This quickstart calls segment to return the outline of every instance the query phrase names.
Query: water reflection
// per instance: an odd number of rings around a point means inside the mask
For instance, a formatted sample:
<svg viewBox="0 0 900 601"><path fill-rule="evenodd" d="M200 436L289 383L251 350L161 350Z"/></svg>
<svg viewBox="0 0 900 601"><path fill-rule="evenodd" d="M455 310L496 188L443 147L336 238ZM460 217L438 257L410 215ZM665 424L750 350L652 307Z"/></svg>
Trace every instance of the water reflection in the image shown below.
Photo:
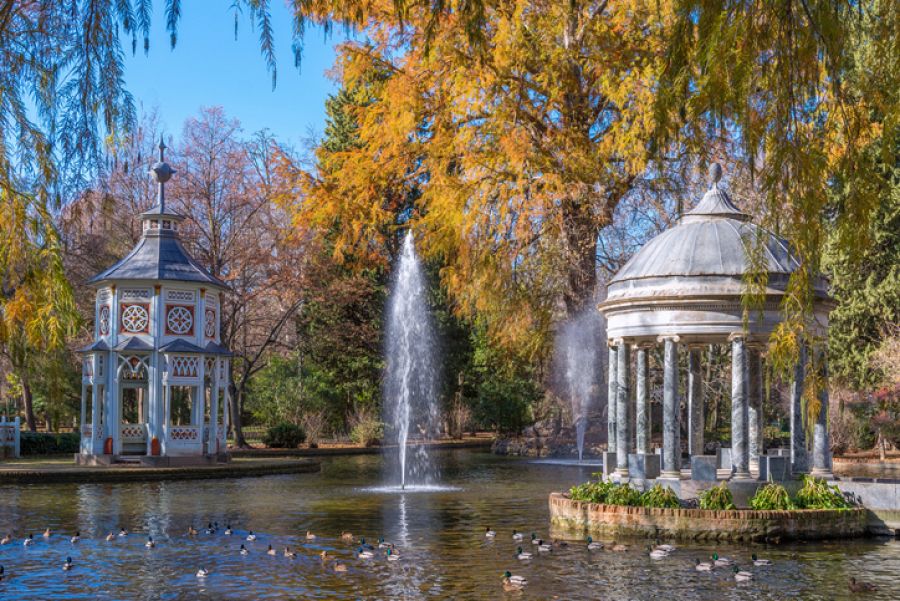
<svg viewBox="0 0 900 601"><path fill-rule="evenodd" d="M649 561L640 541L630 542L634 550L624 553L589 553L580 540L524 563L514 558L513 529L549 538L547 494L587 478L595 468L540 464L457 450L438 455L448 489L422 493L375 494L368 488L382 481L380 457L362 456L326 460L321 474L273 476L255 479L142 484L25 486L0 488L0 533L15 532L16 543L0 547L0 560L10 578L0 583L0 599L295 599L299 598L434 599L657 599L662 595L681 599L851 599L846 580L852 575L880 586L871 599L894 599L894 581L900 567L900 542L881 540L777 546L683 545L665 561ZM753 582L737 585L728 572L698 573L692 568L696 558L706 558L714 551L734 558L757 575ZM382 555L364 562L353 557L357 545L339 539L344 530L376 543L381 536L397 545L402 561L388 563ZM504 594L499 579L506 569L528 577L529 583L522 595ZM45 542L39 535L48 526L68 534L81 529L83 540L73 546L60 534ZM323 549L347 562L348 572L340 575L318 557ZM207 521L233 525L232 537L202 533ZM770 568L750 568L749 557L753 551L774 561ZM102 536L122 525L134 534L108 543ZM20 538L30 531L38 534L39 542L25 549ZM298 550L294 561L280 555L284 545ZM156 550L144 549L147 533L159 541ZM201 565L212 571L204 582L194 576ZM495 540L487 541L482 533L488 525L498 532ZM77 567L63 573L61 565L69 554ZM185 536L189 524L202 530L197 537ZM254 543L243 540L251 528L260 536ZM252 551L247 557L237 553L242 541ZM277 558L265 555L269 543L279 551ZM314 542L304 540L307 529L319 535Z"/></svg>

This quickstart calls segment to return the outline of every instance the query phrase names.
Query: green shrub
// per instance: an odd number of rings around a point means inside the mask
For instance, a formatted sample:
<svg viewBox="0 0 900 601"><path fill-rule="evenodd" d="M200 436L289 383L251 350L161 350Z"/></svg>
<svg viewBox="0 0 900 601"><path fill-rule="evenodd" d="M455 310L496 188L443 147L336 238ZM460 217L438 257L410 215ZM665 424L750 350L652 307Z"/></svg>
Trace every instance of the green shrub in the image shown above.
<svg viewBox="0 0 900 601"><path fill-rule="evenodd" d="M384 423L375 419L363 419L358 421L353 425L349 435L351 440L355 443L367 447L372 446L380 442L384 435Z"/></svg>
<svg viewBox="0 0 900 601"><path fill-rule="evenodd" d="M668 487L663 487L658 483L641 495L641 500L640 504L645 507L662 508L676 508L680 507L680 501L678 497L672 489Z"/></svg>
<svg viewBox="0 0 900 601"><path fill-rule="evenodd" d="M588 482L574 486L570 490L570 497L574 500L593 503L606 503L608 494L611 489L617 485L611 482L598 481L594 482Z"/></svg>
<svg viewBox="0 0 900 601"><path fill-rule="evenodd" d="M851 507L851 504L836 486L829 486L824 480L807 475L803 477L803 485L796 495L795 500L797 507L808 509L842 509Z"/></svg>
<svg viewBox="0 0 900 601"><path fill-rule="evenodd" d="M732 493L727 487L726 483L722 482L721 484L713 487L700 494L700 508L708 510L730 510L735 509Z"/></svg>
<svg viewBox="0 0 900 601"><path fill-rule="evenodd" d="M295 448L305 440L305 432L301 426L288 422L281 422L269 428L264 436L262 440L265 445L271 448Z"/></svg>
<svg viewBox="0 0 900 601"><path fill-rule="evenodd" d="M611 505L630 506L641 506L641 492L627 484L614 484L610 489L606 497L606 503Z"/></svg>
<svg viewBox="0 0 900 601"><path fill-rule="evenodd" d="M750 508L757 510L791 510L796 508L787 491L782 485L772 482L757 490L754 496L750 501Z"/></svg>
<svg viewBox="0 0 900 601"><path fill-rule="evenodd" d="M54 433L30 432L22 431L20 438L20 450L22 455L43 455L77 453L80 451L80 434L76 432L70 433Z"/></svg>

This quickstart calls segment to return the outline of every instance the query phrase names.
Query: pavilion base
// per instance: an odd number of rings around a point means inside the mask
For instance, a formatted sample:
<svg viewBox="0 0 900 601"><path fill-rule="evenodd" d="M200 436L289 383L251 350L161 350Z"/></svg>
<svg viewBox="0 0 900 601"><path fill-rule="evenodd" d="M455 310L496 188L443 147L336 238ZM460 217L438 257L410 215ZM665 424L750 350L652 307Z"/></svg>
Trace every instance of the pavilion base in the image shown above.
<svg viewBox="0 0 900 601"><path fill-rule="evenodd" d="M182 467L211 465L231 462L231 456L227 453L221 453L213 455L183 456L151 456L84 454L74 454L75 465L94 467L103 467L128 465L138 467Z"/></svg>

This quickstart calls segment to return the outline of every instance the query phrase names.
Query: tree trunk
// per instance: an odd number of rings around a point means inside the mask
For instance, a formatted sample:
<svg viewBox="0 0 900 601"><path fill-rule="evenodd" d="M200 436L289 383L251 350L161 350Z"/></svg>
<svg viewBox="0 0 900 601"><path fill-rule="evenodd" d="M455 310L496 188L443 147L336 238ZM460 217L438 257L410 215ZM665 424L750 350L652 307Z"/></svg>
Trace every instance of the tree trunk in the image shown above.
<svg viewBox="0 0 900 601"><path fill-rule="evenodd" d="M566 242L569 255L568 284L564 299L568 315L573 316L580 312L592 297L596 284L596 247L598 231L587 208L587 201L581 202L571 199L564 201L563 211Z"/></svg>
<svg viewBox="0 0 900 601"><path fill-rule="evenodd" d="M242 430L242 424L241 420L243 393L243 385L239 388L232 382L231 387L232 391L231 398L231 424L234 432L235 444L238 448L250 448L250 445L247 443Z"/></svg>
<svg viewBox="0 0 900 601"><path fill-rule="evenodd" d="M22 378L22 397L24 410L25 410L26 422L28 429L32 432L37 432L35 415L34 413L32 392L29 383L26 378Z"/></svg>

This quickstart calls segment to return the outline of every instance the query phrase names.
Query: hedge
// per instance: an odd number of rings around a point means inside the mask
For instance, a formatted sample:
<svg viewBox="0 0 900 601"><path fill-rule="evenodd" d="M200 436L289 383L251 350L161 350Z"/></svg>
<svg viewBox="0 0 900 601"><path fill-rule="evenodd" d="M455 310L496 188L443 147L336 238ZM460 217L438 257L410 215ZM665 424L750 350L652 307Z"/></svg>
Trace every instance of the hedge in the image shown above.
<svg viewBox="0 0 900 601"><path fill-rule="evenodd" d="M43 455L77 453L80 449L80 433L49 433L21 431L20 445L21 455Z"/></svg>

